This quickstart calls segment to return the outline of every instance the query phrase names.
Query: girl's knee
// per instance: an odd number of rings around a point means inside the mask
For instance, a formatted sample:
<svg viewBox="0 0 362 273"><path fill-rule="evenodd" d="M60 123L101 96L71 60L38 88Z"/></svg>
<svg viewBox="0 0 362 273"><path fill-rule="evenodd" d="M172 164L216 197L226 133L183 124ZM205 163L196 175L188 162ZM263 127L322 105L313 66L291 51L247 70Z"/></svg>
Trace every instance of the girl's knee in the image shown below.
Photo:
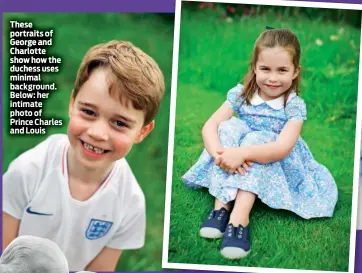
<svg viewBox="0 0 362 273"><path fill-rule="evenodd" d="M231 119L224 121L219 125L218 130L219 137L221 144L227 147L235 147L239 146L241 140L247 133L251 131L251 130L244 121L241 120L234 117L231 118Z"/></svg>
<svg viewBox="0 0 362 273"><path fill-rule="evenodd" d="M268 131L255 131L248 133L243 139L241 145L255 145L268 143L276 140L278 135L275 133Z"/></svg>

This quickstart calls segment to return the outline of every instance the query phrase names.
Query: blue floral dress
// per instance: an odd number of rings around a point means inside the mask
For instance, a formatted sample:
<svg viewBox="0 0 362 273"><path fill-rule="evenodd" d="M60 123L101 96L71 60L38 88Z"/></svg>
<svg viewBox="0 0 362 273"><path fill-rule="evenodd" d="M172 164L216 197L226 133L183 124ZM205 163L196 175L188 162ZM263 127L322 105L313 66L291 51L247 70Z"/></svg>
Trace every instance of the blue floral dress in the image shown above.
<svg viewBox="0 0 362 273"><path fill-rule="evenodd" d="M289 156L280 161L263 164L254 163L245 175L235 174L229 174L214 164L214 160L205 149L195 165L182 177L186 186L193 188L207 187L213 196L225 203L234 200L238 189L254 193L266 204L272 208L289 210L306 219L317 217L332 217L338 197L338 193L335 181L326 167L318 163L313 157L307 145L300 136ZM262 144L276 140L279 134L288 120L306 120L306 107L304 101L293 93L289 96L285 108L282 97L271 101L264 102L256 92L249 106L244 102L245 98L240 96L243 86L239 84L227 93L227 102L237 114L238 118L233 117L229 120L222 122L218 128L219 138L224 147L235 147Z"/></svg>

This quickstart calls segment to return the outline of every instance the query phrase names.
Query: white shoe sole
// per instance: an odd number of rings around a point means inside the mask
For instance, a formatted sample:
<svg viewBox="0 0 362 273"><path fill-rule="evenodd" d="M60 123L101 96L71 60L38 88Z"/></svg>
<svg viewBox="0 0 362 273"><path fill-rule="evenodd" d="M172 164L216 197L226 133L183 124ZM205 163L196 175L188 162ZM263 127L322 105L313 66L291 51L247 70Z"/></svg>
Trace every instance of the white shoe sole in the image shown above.
<svg viewBox="0 0 362 273"><path fill-rule="evenodd" d="M215 228L205 227L204 227L200 229L200 236L204 238L214 239L221 238L223 237L223 233L219 230Z"/></svg>
<svg viewBox="0 0 362 273"><path fill-rule="evenodd" d="M221 250L221 252L222 256L229 259L240 259L245 257L249 254L250 250L249 251L245 251L239 248L235 247L226 247Z"/></svg>

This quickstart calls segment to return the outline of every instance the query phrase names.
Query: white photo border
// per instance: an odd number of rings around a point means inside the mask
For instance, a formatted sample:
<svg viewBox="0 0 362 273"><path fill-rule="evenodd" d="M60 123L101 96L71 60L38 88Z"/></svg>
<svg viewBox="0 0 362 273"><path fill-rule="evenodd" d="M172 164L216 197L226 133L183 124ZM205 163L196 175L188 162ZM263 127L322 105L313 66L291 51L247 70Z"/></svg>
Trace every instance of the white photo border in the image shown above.
<svg viewBox="0 0 362 273"><path fill-rule="evenodd" d="M175 0L175 15L174 38L172 72L171 91L171 96L168 149L167 174L164 223L164 230L162 260L162 268L169 269L202 270L214 271L275 273L279 272L290 273L299 273L303 271L310 273L315 273L344 272L342 271L321 271L301 269L287 269L237 266L207 265L175 263L168 263L169 241L170 213L171 207L172 182L174 147L176 107L178 66L179 42L180 35L181 7L181 2L202 2L244 4L272 6L303 7L320 8L355 10L362 10L362 4L329 3L321 2L288 1L276 0L271 1L265 0L219 0L215 1L211 0L205 0L201 1L193 0ZM351 223L350 238L350 249L349 260L348 273L354 273L355 259L356 234L357 214L360 159L362 119L362 93L362 64L361 60L362 54L362 21L361 24L360 49L359 67L357 110L356 123L355 148L353 185Z"/></svg>

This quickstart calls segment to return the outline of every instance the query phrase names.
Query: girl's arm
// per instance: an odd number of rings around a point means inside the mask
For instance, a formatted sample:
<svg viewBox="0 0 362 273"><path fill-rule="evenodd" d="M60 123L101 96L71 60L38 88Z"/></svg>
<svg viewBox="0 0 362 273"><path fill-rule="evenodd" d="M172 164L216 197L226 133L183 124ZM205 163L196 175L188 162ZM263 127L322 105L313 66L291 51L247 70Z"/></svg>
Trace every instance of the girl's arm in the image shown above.
<svg viewBox="0 0 362 273"><path fill-rule="evenodd" d="M207 121L203 127L202 131L202 135L205 147L209 154L214 158L218 157L217 151L223 148L222 144L220 142L218 135L218 127L220 123L231 118L233 116L234 112L227 102L225 102Z"/></svg>
<svg viewBox="0 0 362 273"><path fill-rule="evenodd" d="M247 146L238 148L243 158L248 161L259 162L257 163L265 164L276 161L279 161L285 158L292 150L297 141L301 131L303 123L303 120L289 120L286 124L280 134L276 141L264 144Z"/></svg>

